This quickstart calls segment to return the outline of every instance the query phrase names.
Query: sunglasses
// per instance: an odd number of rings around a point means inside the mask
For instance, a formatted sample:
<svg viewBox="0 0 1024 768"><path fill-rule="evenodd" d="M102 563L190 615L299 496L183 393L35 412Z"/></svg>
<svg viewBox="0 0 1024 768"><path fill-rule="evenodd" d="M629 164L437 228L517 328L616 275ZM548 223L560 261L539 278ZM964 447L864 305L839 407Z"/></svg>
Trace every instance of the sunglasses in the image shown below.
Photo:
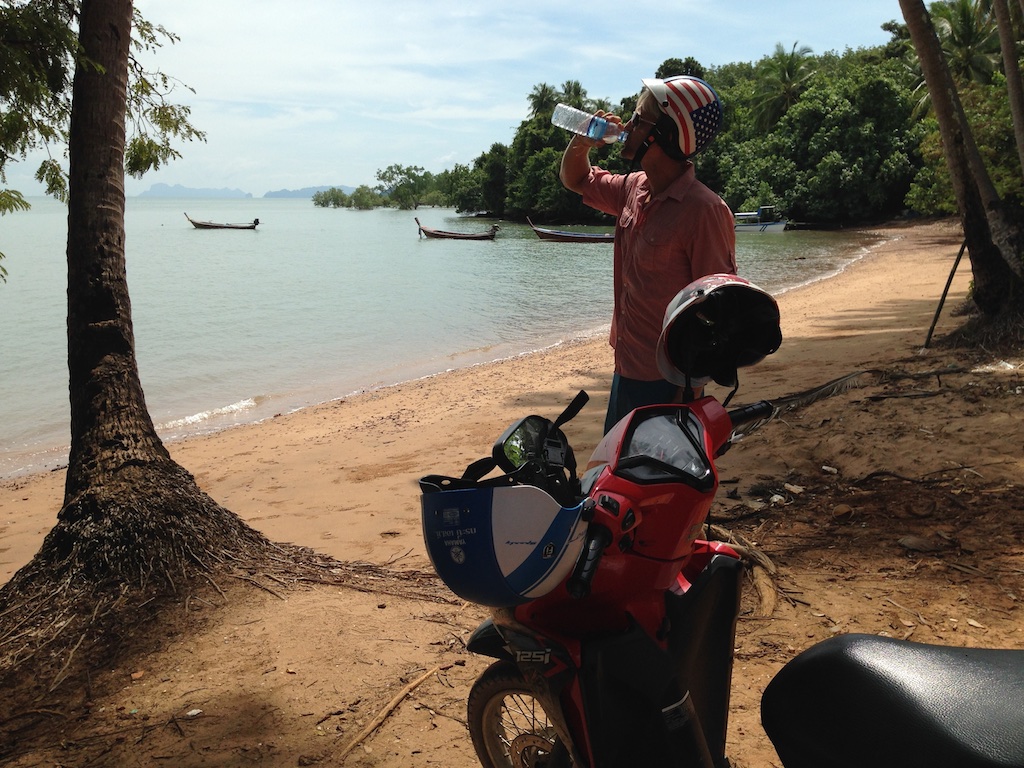
<svg viewBox="0 0 1024 768"><path fill-rule="evenodd" d="M654 127L656 124L656 122L647 119L640 116L639 112L634 112L627 124L628 126L632 126L639 123L645 124Z"/></svg>

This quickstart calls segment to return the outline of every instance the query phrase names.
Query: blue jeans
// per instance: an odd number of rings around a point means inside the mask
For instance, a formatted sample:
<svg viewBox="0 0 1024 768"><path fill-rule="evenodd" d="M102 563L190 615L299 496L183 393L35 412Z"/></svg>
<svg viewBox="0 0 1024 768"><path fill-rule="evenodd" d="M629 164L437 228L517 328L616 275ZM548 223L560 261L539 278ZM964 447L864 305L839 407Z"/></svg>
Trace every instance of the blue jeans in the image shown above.
<svg viewBox="0 0 1024 768"><path fill-rule="evenodd" d="M666 380L644 381L627 378L615 373L612 380L607 413L603 433L608 433L614 425L631 411L639 407L651 405L679 402L680 387Z"/></svg>

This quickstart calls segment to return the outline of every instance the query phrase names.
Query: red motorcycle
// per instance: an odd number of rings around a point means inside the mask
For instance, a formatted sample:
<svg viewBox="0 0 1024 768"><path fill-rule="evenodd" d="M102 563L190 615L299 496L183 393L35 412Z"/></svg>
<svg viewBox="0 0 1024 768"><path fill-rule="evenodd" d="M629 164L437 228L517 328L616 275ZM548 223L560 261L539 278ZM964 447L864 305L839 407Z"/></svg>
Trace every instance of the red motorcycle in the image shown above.
<svg viewBox="0 0 1024 768"><path fill-rule="evenodd" d="M556 420L531 415L511 425L494 445L491 456L474 463L458 478L434 475L421 478L424 541L436 572L457 595L490 608L492 615L469 638L469 651L497 659L474 683L468 699L468 727L478 758L485 768L614 768L638 766L728 767L725 751L734 642L743 570L738 555L726 545L699 538L719 483L714 461L736 440L778 414L788 403L764 401L730 410L712 397L635 409L603 437L581 479L572 449L561 429L588 401L582 392ZM937 649L851 635L813 647L783 670L765 693L763 721L787 768L868 765L1024 766L1024 652L976 651L962 664L948 663L959 649ZM780 344L778 307L768 294L736 276L712 276L690 285L668 308L658 356L662 373L693 394L709 379L737 390L737 367L754 364ZM984 762L973 757L988 736L960 726L959 712L943 720L929 668L937 665L949 679L961 674L974 683L983 681L1017 706L993 704L977 708L999 737L997 751L1010 762ZM885 748L898 737L911 742L915 727L937 746L898 761ZM895 678L880 682L874 666L904 653L918 662L888 664ZM883 711L887 719L868 734L854 724ZM792 398L805 402L843 384L837 382ZM944 692L954 703L974 695L955 690ZM891 693L887 710L872 700Z"/></svg>

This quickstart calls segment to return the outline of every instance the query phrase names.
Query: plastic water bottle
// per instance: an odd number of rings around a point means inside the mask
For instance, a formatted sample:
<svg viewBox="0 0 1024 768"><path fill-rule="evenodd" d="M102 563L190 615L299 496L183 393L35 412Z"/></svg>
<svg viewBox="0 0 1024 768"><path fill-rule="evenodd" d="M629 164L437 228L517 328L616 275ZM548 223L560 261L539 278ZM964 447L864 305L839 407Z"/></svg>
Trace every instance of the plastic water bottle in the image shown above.
<svg viewBox="0 0 1024 768"><path fill-rule="evenodd" d="M551 120L552 124L556 126L595 140L602 140L607 143L624 142L628 134L620 126L605 119L559 102L555 108Z"/></svg>

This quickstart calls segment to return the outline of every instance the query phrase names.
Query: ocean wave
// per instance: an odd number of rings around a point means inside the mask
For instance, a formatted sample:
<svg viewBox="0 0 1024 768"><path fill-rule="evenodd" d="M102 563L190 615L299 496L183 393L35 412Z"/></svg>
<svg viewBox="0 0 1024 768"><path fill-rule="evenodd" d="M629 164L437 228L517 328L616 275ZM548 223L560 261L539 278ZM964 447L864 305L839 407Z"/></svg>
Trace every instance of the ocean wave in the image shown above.
<svg viewBox="0 0 1024 768"><path fill-rule="evenodd" d="M197 413L186 417L165 422L157 427L158 431L172 431L183 428L194 428L225 417L234 417L255 409L258 405L257 398L247 398L235 403L225 406Z"/></svg>

